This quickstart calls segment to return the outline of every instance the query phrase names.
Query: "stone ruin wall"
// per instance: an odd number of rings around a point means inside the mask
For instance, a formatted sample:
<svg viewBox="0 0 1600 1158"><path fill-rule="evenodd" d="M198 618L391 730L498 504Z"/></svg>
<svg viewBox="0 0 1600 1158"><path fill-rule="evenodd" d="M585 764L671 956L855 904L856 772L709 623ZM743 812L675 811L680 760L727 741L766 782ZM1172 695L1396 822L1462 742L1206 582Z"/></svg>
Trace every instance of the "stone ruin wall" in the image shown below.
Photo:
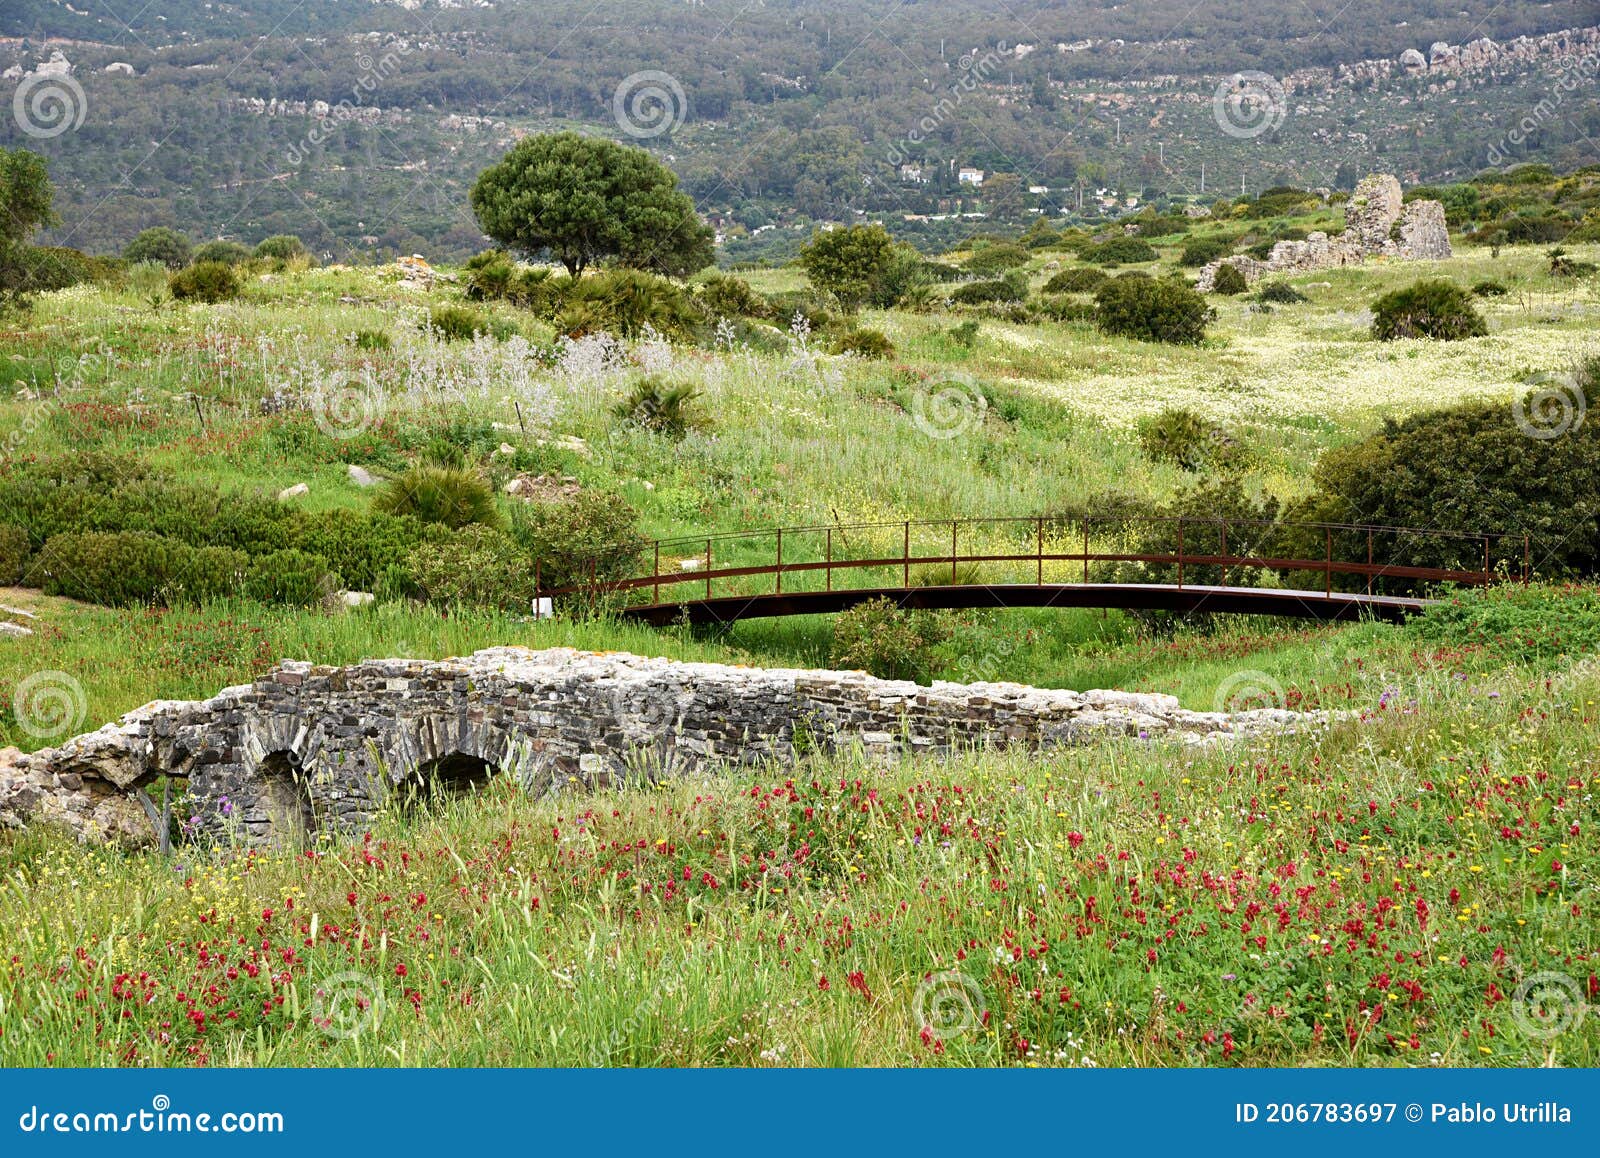
<svg viewBox="0 0 1600 1158"><path fill-rule="evenodd" d="M1346 229L1337 238L1320 231L1310 233L1306 239L1278 241L1265 261L1247 256L1226 257L1205 265L1198 277L1197 288L1210 293L1218 268L1225 263L1236 267L1251 284L1272 273L1294 273L1361 264L1372 258L1407 260L1441 260L1450 258L1453 252L1441 202L1421 199L1404 204L1400 183L1393 175L1381 174L1362 179L1346 205Z"/></svg>
<svg viewBox="0 0 1600 1158"><path fill-rule="evenodd" d="M555 649L494 648L455 661L377 660L341 668L286 661L252 685L228 688L205 701L155 701L102 728L37 753L0 752L0 824L61 823L84 839L153 844L162 821L157 780L168 775L188 781L179 822L198 838L259 844L299 841L312 831L359 831L383 806L417 792L466 789L496 774L514 775L532 793L646 781L727 765L794 761L800 751L859 748L880 759L978 746L1037 749L1113 736L1172 737L1195 743L1312 725L1324 717L1272 709L1231 713L1186 711L1172 695L1044 690L1013 684L916 684L881 680L857 672L757 669Z"/></svg>

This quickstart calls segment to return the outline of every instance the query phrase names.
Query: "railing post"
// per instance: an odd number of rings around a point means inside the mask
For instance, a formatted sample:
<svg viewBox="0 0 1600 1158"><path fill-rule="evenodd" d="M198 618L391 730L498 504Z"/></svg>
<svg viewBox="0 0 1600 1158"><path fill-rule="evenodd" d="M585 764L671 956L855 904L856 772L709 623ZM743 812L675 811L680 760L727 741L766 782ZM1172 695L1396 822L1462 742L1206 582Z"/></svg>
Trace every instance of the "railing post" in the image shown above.
<svg viewBox="0 0 1600 1158"><path fill-rule="evenodd" d="M833 528L829 526L826 532L825 561L825 577L826 583L825 590L831 593L832 587L831 576Z"/></svg>
<svg viewBox="0 0 1600 1158"><path fill-rule="evenodd" d="M958 523L953 518L952 523L951 573L951 585L954 586L957 582L957 566L956 562L957 550L957 531Z"/></svg>
<svg viewBox="0 0 1600 1158"><path fill-rule="evenodd" d="M783 537L783 531L781 527L776 530L776 561L775 584L775 594L781 594L781 587L783 558L782 553Z"/></svg>
<svg viewBox="0 0 1600 1158"><path fill-rule="evenodd" d="M1177 527L1178 540L1177 551L1177 586L1181 591L1184 581L1184 520L1179 516Z"/></svg>
<svg viewBox="0 0 1600 1158"><path fill-rule="evenodd" d="M903 536L903 585L906 589L910 589L909 570L909 551L910 521L908 520L904 523Z"/></svg>
<svg viewBox="0 0 1600 1158"><path fill-rule="evenodd" d="M658 606L661 602L661 579L660 556L660 543L658 539L654 545L653 577L654 583L654 601Z"/></svg>
<svg viewBox="0 0 1600 1158"><path fill-rule="evenodd" d="M709 537L706 542L706 598L709 600L712 594L712 581L711 577L712 561L712 541Z"/></svg>
<svg viewBox="0 0 1600 1158"><path fill-rule="evenodd" d="M1331 527L1325 527L1325 536L1326 551L1325 556L1325 596L1331 599L1332 554Z"/></svg>
<svg viewBox="0 0 1600 1158"><path fill-rule="evenodd" d="M1529 584L1531 577L1531 536L1525 532L1524 541L1524 558L1523 575L1522 577L1524 586Z"/></svg>
<svg viewBox="0 0 1600 1158"><path fill-rule="evenodd" d="M535 608L537 609L538 600L542 592L541 571L541 560L536 557L535 562L535 577L534 596Z"/></svg>
<svg viewBox="0 0 1600 1158"><path fill-rule="evenodd" d="M1486 535L1484 538L1484 584L1487 588L1491 583L1491 549L1490 538Z"/></svg>
<svg viewBox="0 0 1600 1158"><path fill-rule="evenodd" d="M1042 586L1042 577L1044 546L1044 518L1039 516L1037 526L1037 568L1036 585Z"/></svg>
<svg viewBox="0 0 1600 1158"><path fill-rule="evenodd" d="M1083 583L1087 586L1089 579L1089 519L1085 518L1082 525L1083 537L1082 578Z"/></svg>
<svg viewBox="0 0 1600 1158"><path fill-rule="evenodd" d="M1366 586L1369 597L1373 594L1373 574L1372 569L1374 561L1373 538L1373 529L1367 528L1367 568Z"/></svg>
<svg viewBox="0 0 1600 1158"><path fill-rule="evenodd" d="M1225 518L1221 525L1220 554L1225 560L1228 556L1227 535L1228 524ZM1220 586L1227 586L1228 566L1226 562L1221 565Z"/></svg>

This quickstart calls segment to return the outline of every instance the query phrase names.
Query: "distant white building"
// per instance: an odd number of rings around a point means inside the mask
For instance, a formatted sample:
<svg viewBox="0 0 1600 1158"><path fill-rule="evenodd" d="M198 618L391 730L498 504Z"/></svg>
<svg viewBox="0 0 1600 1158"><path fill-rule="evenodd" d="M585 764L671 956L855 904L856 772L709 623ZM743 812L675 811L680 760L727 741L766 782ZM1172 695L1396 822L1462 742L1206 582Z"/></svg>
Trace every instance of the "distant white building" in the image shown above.
<svg viewBox="0 0 1600 1158"><path fill-rule="evenodd" d="M982 186L985 175L983 170L970 167L961 167L958 172L958 182L974 186Z"/></svg>
<svg viewBox="0 0 1600 1158"><path fill-rule="evenodd" d="M899 166L899 174L901 181L909 183L925 183L927 178L921 166L916 164L907 163Z"/></svg>
<svg viewBox="0 0 1600 1158"><path fill-rule="evenodd" d="M1037 195L1047 195L1050 191L1048 187L1044 185L1030 185L1028 190L1030 194Z"/></svg>

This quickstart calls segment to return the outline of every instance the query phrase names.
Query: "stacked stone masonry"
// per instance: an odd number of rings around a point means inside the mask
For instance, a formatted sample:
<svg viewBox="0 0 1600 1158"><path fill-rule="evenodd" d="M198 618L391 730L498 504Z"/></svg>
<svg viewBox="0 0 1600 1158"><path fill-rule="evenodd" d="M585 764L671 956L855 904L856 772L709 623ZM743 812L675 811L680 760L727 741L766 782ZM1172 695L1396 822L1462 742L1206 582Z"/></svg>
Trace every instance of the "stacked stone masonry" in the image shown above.
<svg viewBox="0 0 1600 1158"><path fill-rule="evenodd" d="M341 668L286 661L253 685L227 688L206 701L155 701L102 728L33 754L0 752L0 824L19 825L36 820L66 824L83 839L151 843L161 818L155 786L164 775L184 779L189 787L179 819L197 838L265 843L304 839L309 832L359 830L380 808L425 793L466 788L493 775L513 775L532 793L650 781L723 765L794 761L803 751L859 748L885 758L974 747L1046 748L1114 736L1169 737L1193 743L1319 725L1325 717L1272 709L1227 713L1188 712L1172 696L1108 691L1072 692L998 683L920 685L875 679L859 672L744 668L558 649L539 651L505 647L445 661L377 660Z"/></svg>

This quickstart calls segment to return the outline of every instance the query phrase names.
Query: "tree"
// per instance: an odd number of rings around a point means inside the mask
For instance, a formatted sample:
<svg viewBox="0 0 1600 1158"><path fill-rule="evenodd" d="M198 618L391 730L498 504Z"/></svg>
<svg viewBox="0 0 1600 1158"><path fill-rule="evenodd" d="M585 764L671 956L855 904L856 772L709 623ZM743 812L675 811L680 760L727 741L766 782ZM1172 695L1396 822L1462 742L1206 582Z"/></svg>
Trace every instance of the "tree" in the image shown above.
<svg viewBox="0 0 1600 1158"><path fill-rule="evenodd" d="M490 237L529 256L550 253L575 277L591 264L610 259L627 266L674 277L684 277L713 262L712 230L699 219L691 199L678 188L675 175L643 150L569 132L528 137L478 177L469 197L479 224Z"/></svg>
<svg viewBox="0 0 1600 1158"><path fill-rule="evenodd" d="M140 232L124 250L123 256L130 263L149 261L159 262L174 270L181 269L190 263L193 249L191 241L184 234L167 227L153 227Z"/></svg>
<svg viewBox="0 0 1600 1158"><path fill-rule="evenodd" d="M8 150L0 149L0 308L21 303L30 280L28 256L29 242L36 230L53 224L56 218L52 209L53 191L45 161L34 153L22 149Z"/></svg>
<svg viewBox="0 0 1600 1158"><path fill-rule="evenodd" d="M834 295L846 310L854 311L865 301L876 299L894 267L896 256L895 242L879 223L818 231L800 251L800 261L814 287Z"/></svg>

